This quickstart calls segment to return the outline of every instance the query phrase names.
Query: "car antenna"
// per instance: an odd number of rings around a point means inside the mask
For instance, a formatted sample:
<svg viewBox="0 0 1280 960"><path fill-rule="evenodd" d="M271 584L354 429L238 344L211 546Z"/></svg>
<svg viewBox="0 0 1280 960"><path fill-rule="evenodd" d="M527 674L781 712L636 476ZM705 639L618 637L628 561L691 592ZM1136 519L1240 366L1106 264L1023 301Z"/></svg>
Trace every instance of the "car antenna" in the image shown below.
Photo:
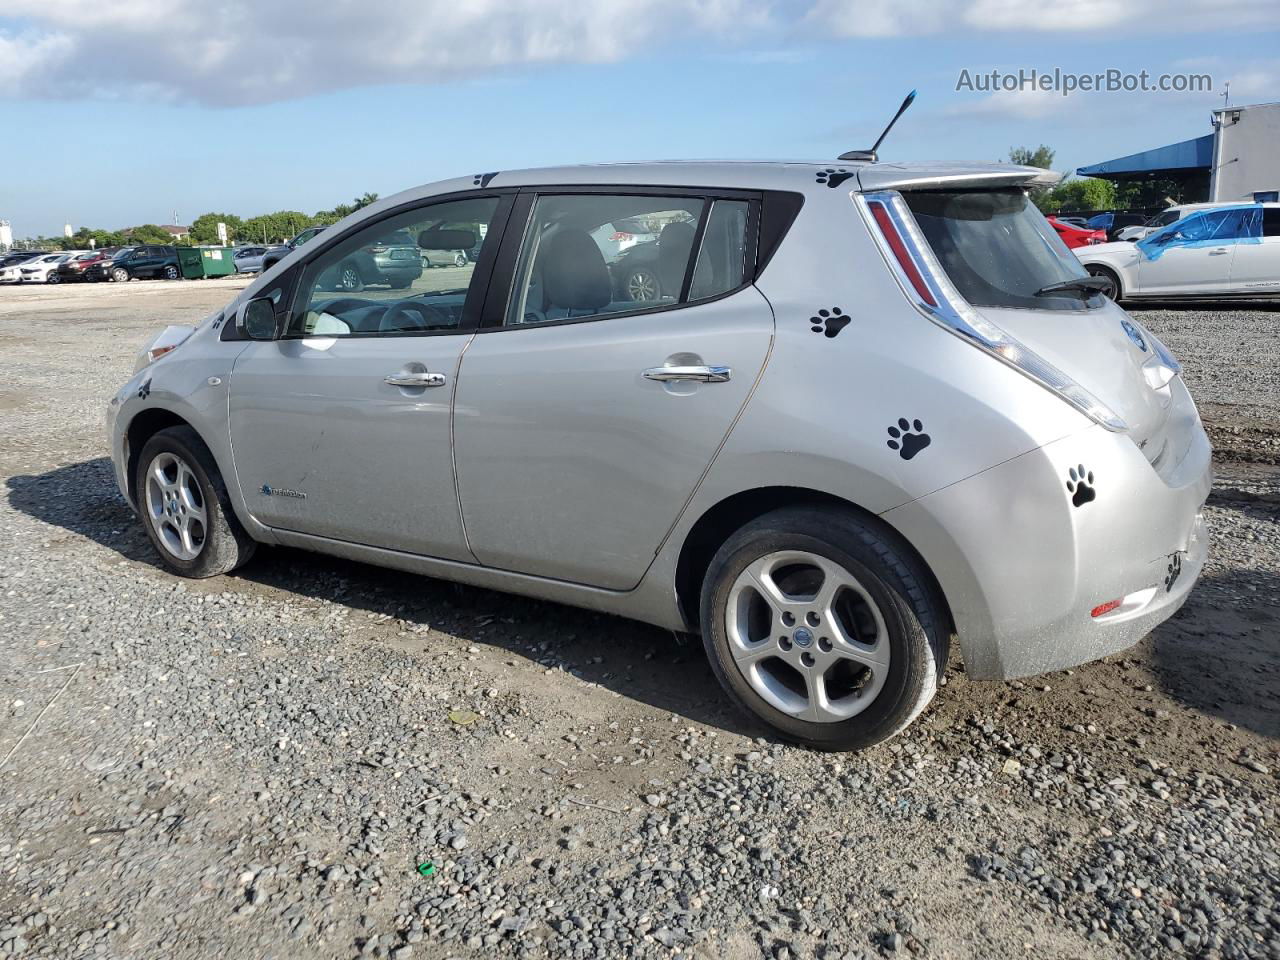
<svg viewBox="0 0 1280 960"><path fill-rule="evenodd" d="M860 161L874 163L878 160L877 150L895 124L915 99L916 91L912 90L904 100L896 113L874 144L870 150L855 150L840 154L838 159L848 161Z"/></svg>

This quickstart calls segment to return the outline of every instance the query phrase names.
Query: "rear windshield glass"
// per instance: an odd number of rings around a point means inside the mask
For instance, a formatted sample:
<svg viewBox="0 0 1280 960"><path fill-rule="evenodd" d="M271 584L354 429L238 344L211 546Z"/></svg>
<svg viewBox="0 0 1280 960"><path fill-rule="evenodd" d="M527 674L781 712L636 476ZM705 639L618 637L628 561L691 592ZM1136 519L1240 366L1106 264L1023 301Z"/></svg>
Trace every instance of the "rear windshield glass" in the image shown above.
<svg viewBox="0 0 1280 960"><path fill-rule="evenodd" d="M1066 292L1053 295L1037 295L1045 286L1088 275L1029 198L1020 190L1003 191L906 191L903 195L932 250L960 294L974 306L1064 310L1078 310L1101 305L1101 296Z"/></svg>

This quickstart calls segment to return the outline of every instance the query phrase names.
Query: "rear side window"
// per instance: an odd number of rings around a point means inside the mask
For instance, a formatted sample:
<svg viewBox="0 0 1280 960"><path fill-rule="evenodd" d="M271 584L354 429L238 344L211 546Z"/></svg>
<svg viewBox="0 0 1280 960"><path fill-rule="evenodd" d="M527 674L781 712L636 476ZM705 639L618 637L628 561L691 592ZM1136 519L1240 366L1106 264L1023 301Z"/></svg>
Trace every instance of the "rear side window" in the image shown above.
<svg viewBox="0 0 1280 960"><path fill-rule="evenodd" d="M1262 222L1263 235L1269 237L1280 237L1280 207L1267 207L1263 209L1263 224Z"/></svg>
<svg viewBox="0 0 1280 960"><path fill-rule="evenodd" d="M1022 190L1001 191L905 191L903 197L940 264L961 295L972 305L1045 310L1079 310L1103 302L1097 296L1086 302L1075 294L1039 295L1039 291L1052 284L1087 276L1082 266Z"/></svg>
<svg viewBox="0 0 1280 960"><path fill-rule="evenodd" d="M724 294L741 287L748 275L747 256L755 251L748 241L751 205L748 200L716 199L695 196L574 194L540 196L535 200L520 251L504 324L511 326L600 318L675 306Z"/></svg>

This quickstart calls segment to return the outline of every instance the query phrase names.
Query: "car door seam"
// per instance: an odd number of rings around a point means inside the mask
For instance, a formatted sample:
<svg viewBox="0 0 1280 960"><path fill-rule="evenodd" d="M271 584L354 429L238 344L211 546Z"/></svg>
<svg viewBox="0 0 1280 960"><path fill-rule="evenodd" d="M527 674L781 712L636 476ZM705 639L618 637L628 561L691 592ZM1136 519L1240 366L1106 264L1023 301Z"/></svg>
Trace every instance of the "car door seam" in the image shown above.
<svg viewBox="0 0 1280 960"><path fill-rule="evenodd" d="M481 564L471 545L462 501L456 451L455 424L457 400L460 380L460 370L466 353L476 337L476 331L472 330L455 363L449 409L449 444L451 464L458 516L463 538L463 546L476 563Z"/></svg>
<svg viewBox="0 0 1280 960"><path fill-rule="evenodd" d="M765 357L747 394L715 449L698 479L673 521L654 551L654 560L660 554L696 496L718 457L752 400L762 380L770 361L776 337L776 314L769 299L756 285L751 285L764 300L770 311L771 329ZM653 564L652 559L635 586L639 585L648 574Z"/></svg>

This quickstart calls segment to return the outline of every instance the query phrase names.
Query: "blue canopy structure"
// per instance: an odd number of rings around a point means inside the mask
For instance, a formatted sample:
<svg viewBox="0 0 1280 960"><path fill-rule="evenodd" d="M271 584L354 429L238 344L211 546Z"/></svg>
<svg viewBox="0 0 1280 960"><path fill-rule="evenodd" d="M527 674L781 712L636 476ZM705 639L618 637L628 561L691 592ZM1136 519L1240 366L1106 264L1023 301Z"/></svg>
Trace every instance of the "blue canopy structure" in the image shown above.
<svg viewBox="0 0 1280 960"><path fill-rule="evenodd" d="M1178 177L1196 173L1207 174L1212 164L1214 136L1209 134L1204 136L1137 153L1085 167L1077 168L1077 175L1117 180L1147 178L1165 176Z"/></svg>

